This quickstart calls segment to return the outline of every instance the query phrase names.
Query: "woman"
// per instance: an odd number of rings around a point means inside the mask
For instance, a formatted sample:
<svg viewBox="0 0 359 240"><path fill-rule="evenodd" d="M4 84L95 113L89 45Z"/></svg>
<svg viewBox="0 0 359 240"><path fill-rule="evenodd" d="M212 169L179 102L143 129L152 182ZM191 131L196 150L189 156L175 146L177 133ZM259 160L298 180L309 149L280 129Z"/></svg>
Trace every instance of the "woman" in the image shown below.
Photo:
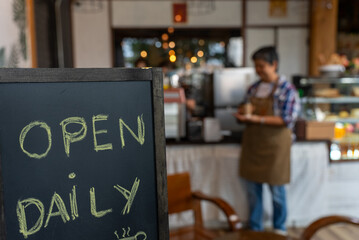
<svg viewBox="0 0 359 240"><path fill-rule="evenodd" d="M258 50L253 54L252 59L254 61L256 73L260 76L260 80L251 86L248 90L246 98L246 102L251 104L252 112L244 114L244 105L240 106L238 112L234 115L239 121L246 124L246 128L243 134L242 145L242 150L240 164L240 176L245 180L250 208L249 225L250 229L258 231L264 230L262 221L263 213L262 192L263 184L268 183L272 194L273 208L273 227L276 232L282 233L286 231L285 223L287 214L286 203L285 184L289 183L290 179L290 154L292 138L292 131L300 108L298 95L294 86L287 81L284 76L279 76L277 72L278 68L278 55L274 47L265 47Z"/></svg>

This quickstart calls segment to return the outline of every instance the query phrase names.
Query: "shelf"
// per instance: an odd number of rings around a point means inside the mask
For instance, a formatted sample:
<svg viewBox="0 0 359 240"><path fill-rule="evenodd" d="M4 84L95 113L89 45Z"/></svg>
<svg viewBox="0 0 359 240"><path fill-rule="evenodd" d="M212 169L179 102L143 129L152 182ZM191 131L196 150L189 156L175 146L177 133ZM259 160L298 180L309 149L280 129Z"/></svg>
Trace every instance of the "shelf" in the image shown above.
<svg viewBox="0 0 359 240"><path fill-rule="evenodd" d="M354 124L359 122L359 118L338 118L340 119L332 120L324 120L327 122L336 122L345 123L349 123Z"/></svg>
<svg viewBox="0 0 359 240"><path fill-rule="evenodd" d="M338 163L353 162L359 162L359 159L349 158L343 158L336 160L330 159L330 162L333 163Z"/></svg>
<svg viewBox="0 0 359 240"><path fill-rule="evenodd" d="M315 113L315 107L321 107L315 104L329 104L332 112L339 112L341 108L341 104L350 105L351 109L359 107L359 97L350 96L350 94L353 90L352 86L359 86L359 76L353 76L344 75L340 76L302 77L297 83L300 87L304 87L302 92L308 94L300 100L303 108L310 109ZM330 163L336 163L351 162L355 161L359 162L359 133L355 132L356 133L348 133L341 139L332 139L329 150ZM319 84L326 84L331 86L329 87L336 87L343 95L339 97L325 98L327 97L315 97L312 95L307 95L320 89ZM358 131L357 126L359 122L359 117L340 118L339 116L336 116L330 120L325 120L326 122L343 123L347 123L355 125L355 131ZM316 88L312 86L317 84ZM326 88L330 86L325 86L322 88ZM308 114L312 114L309 111Z"/></svg>
<svg viewBox="0 0 359 240"><path fill-rule="evenodd" d="M301 103L318 103L316 104L324 103L339 104L354 103L358 103L359 105L359 97L340 97L332 98L314 97L305 97L301 98Z"/></svg>
<svg viewBox="0 0 359 240"><path fill-rule="evenodd" d="M359 76L354 76L356 77L315 77L301 78L300 80L300 84L304 86L304 85L321 84L359 84Z"/></svg>

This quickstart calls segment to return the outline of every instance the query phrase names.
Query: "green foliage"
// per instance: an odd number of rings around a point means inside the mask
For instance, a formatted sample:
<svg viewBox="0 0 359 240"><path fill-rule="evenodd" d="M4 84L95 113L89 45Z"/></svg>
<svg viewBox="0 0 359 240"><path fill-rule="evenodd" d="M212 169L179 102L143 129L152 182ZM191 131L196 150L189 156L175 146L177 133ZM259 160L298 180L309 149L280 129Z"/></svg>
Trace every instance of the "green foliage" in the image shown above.
<svg viewBox="0 0 359 240"><path fill-rule="evenodd" d="M11 49L9 59L7 65L10 68L14 68L18 67L19 61L19 55L17 47L14 44Z"/></svg>
<svg viewBox="0 0 359 240"><path fill-rule="evenodd" d="M27 58L27 50L26 31L26 7L25 0L14 0L13 3L12 7L13 13L13 19L17 25L19 29L19 42L21 50L22 57L26 60Z"/></svg>
<svg viewBox="0 0 359 240"><path fill-rule="evenodd" d="M20 38L19 36L20 40L19 38L20 42L21 52L24 59L27 60L27 42L26 35L25 31L21 31L20 34Z"/></svg>
<svg viewBox="0 0 359 240"><path fill-rule="evenodd" d="M0 68L6 67L5 66L5 48L3 47L1 48L0 49Z"/></svg>
<svg viewBox="0 0 359 240"><path fill-rule="evenodd" d="M14 0L13 3L13 20L20 25L21 23L22 27L25 27L26 22L25 5L25 0Z"/></svg>

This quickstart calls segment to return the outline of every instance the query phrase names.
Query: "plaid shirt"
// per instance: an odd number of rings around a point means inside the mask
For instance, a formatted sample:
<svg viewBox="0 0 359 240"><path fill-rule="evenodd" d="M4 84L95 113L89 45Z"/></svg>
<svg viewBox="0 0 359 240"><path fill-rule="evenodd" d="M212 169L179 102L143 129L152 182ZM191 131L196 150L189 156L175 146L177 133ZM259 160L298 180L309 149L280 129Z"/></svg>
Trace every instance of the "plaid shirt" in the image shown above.
<svg viewBox="0 0 359 240"><path fill-rule="evenodd" d="M300 102L298 94L295 88L292 84L288 82L284 76L280 76L278 84L276 91L274 93L274 98L273 111L275 116L280 116L283 120L289 129L293 130L295 123L296 119L297 119L300 112ZM249 101L250 97L254 97L261 82L259 81L250 86L248 90L245 98L245 102Z"/></svg>

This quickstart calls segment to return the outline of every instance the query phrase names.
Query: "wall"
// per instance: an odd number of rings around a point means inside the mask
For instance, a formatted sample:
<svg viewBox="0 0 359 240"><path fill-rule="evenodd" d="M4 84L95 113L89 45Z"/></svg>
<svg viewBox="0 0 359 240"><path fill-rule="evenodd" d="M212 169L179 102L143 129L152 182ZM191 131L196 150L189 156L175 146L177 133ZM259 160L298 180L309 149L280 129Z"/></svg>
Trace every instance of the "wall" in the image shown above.
<svg viewBox="0 0 359 240"><path fill-rule="evenodd" d="M110 28L159 28L171 26L178 28L199 28L242 27L242 1L225 0L201 1L214 4L215 8L207 8L206 14L193 14L201 10L189 5L198 1L188 1L188 21L184 24L172 24L172 1L150 0L122 0L120 1L112 1L110 6L103 2L104 10L85 13L78 10L85 7L75 6L76 2L73 3L72 13L73 23L74 49L75 67L84 67L99 66L108 67L112 66L112 44ZM280 57L284 61L280 62L280 73L285 74L289 79L294 74L308 74L308 44L309 4L308 0L300 1L287 1L287 17L269 17L269 0L257 0L255 1L247 1L246 25L248 29L246 33L245 60L247 66L253 66L250 57L254 50L263 45L277 45ZM112 9L111 15L106 9Z"/></svg>
<svg viewBox="0 0 359 240"><path fill-rule="evenodd" d="M247 0L247 12L248 10L247 19L247 25L281 25L285 24L288 25L293 24L291 25L298 24L304 24L308 22L308 9L309 5L308 1L304 0L299 1L287 0L287 13L285 17L270 17L269 14L270 5L270 1L266 0L257 0L255 1Z"/></svg>
<svg viewBox="0 0 359 240"><path fill-rule="evenodd" d="M72 15L74 67L113 67L112 58L113 54L111 34L111 28L122 28L167 27L173 25L172 20L172 1L132 1L128 0L107 2L109 1L88 1L81 0L77 1L73 1L71 9ZM193 8L189 10L188 23L175 25L174 27L239 27L241 24L241 1L222 0L220 1L207 1L214 3L215 9L210 8L206 10L196 8L192 5ZM213 5L207 5L207 7L213 7ZM109 20L112 19L112 24Z"/></svg>
<svg viewBox="0 0 359 240"><path fill-rule="evenodd" d="M27 25L27 18L26 13L25 0L10 0L5 1L0 1L0 7L1 11L0 18L0 67L31 67L31 59L30 52L29 35ZM19 21L14 21L14 14L15 12L20 19Z"/></svg>
<svg viewBox="0 0 359 240"><path fill-rule="evenodd" d="M255 50L262 46L271 45L277 46L277 50L280 58L279 67L279 73L285 75L289 79L296 74L307 74L308 70L308 58L309 48L308 43L309 33L308 29L309 21L309 1L287 1L287 11L286 16L280 17L273 17L269 16L269 10L270 8L269 1L265 0L258 0L256 1L248 1L247 5L245 41L245 60L246 66L253 66L251 56Z"/></svg>
<svg viewBox="0 0 359 240"><path fill-rule="evenodd" d="M173 24L172 19L172 3L177 1L144 1L146 0L138 1L122 0L124 1L114 1L112 5L113 13L112 24L114 28L133 27L164 27L166 28L172 25L179 28L184 27L238 27L241 25L242 11L242 5L241 1L225 0L215 1L201 0L202 4L196 3L197 1L188 1L187 5L188 17L187 23L177 24Z"/></svg>
<svg viewBox="0 0 359 240"><path fill-rule="evenodd" d="M110 20L109 1L96 1L95 3L92 1L74 1L71 8L72 9L73 47L74 67L80 68L81 67L85 68L90 67L112 67L112 50L111 31Z"/></svg>

